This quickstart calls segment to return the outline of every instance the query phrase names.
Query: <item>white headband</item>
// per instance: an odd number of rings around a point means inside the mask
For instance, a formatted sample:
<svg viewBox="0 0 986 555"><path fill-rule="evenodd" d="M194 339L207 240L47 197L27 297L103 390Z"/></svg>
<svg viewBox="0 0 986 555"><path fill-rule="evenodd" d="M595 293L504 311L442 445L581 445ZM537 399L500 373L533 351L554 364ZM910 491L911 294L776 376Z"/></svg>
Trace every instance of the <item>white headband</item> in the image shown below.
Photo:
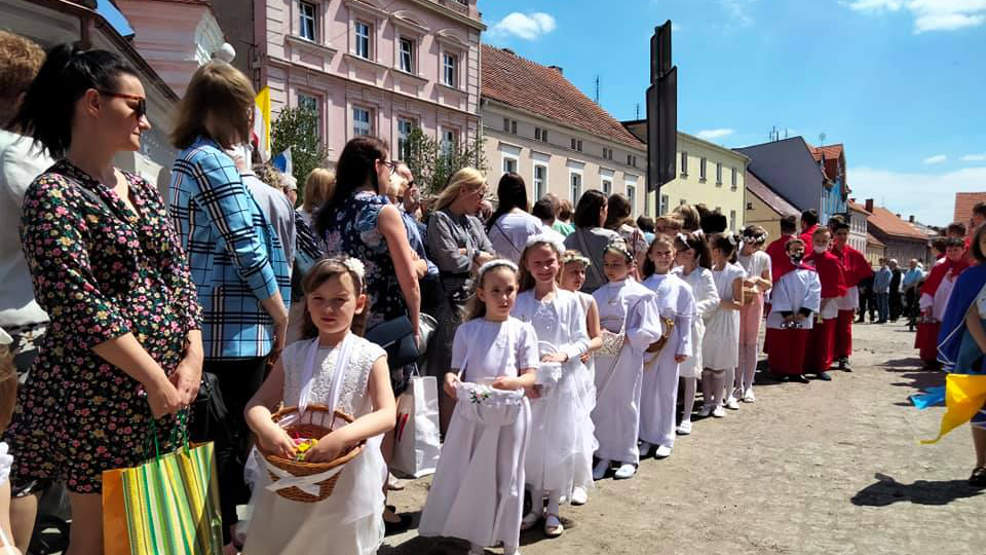
<svg viewBox="0 0 986 555"><path fill-rule="evenodd" d="M546 233L541 233L531 236L527 239L525 247L528 248L538 244L549 244L560 256L566 251L564 243L560 241L556 238Z"/></svg>
<svg viewBox="0 0 986 555"><path fill-rule="evenodd" d="M505 259L495 259L485 263L478 269L477 278L478 285L482 283L482 279L485 273L495 268L503 266L512 269L515 273L519 271L518 266L509 260Z"/></svg>
<svg viewBox="0 0 986 555"><path fill-rule="evenodd" d="M363 263L360 259L352 257L347 257L340 260L341 264L347 268L350 271L356 274L362 284L365 280L365 267Z"/></svg>

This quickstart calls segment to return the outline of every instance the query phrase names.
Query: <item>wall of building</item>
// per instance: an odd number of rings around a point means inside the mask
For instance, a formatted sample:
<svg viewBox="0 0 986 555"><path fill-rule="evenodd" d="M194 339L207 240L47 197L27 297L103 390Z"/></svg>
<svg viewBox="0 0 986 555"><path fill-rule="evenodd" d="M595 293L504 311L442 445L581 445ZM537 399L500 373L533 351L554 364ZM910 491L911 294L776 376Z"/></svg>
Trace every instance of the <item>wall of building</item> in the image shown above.
<svg viewBox="0 0 986 555"><path fill-rule="evenodd" d="M900 239L882 236L875 232L874 234L878 239L886 245L883 257L895 259L900 263L906 264L911 258L915 258L928 266L930 261L926 242L921 241Z"/></svg>
<svg viewBox="0 0 986 555"><path fill-rule="evenodd" d="M824 175L801 137L794 137L788 139L737 149L751 158L749 169L767 185L800 210L814 209L821 212L821 208Z"/></svg>
<svg viewBox="0 0 986 555"><path fill-rule="evenodd" d="M494 191L499 178L511 167L524 178L532 202L547 192L555 193L559 198L568 199L575 205L581 192L591 189L601 190L610 194L618 192L628 196L628 188L633 190L634 217L643 214L652 214L645 205L646 161L646 149L635 149L626 145L536 117L493 101L484 100L482 111L483 118L484 150L487 166L488 181ZM539 189L535 181L535 166L546 170L546 184ZM535 141L535 127L548 131L548 141ZM613 160L602 157L603 147L613 150ZM581 188L576 191L572 185L573 176L580 176ZM571 149L573 139L581 141L582 151ZM626 164L628 153L636 161L637 166ZM511 132L515 121L517 133ZM504 131L504 127L509 127L511 131ZM606 181L610 188L606 192Z"/></svg>
<svg viewBox="0 0 986 555"><path fill-rule="evenodd" d="M768 242L781 236L779 221L782 216L757 196L747 191L746 198L746 207L744 219L744 225L759 225L768 231Z"/></svg>
<svg viewBox="0 0 986 555"><path fill-rule="evenodd" d="M867 252L867 235L868 229L867 218L867 214L854 209L850 209L850 231L849 242L850 246L861 252Z"/></svg>

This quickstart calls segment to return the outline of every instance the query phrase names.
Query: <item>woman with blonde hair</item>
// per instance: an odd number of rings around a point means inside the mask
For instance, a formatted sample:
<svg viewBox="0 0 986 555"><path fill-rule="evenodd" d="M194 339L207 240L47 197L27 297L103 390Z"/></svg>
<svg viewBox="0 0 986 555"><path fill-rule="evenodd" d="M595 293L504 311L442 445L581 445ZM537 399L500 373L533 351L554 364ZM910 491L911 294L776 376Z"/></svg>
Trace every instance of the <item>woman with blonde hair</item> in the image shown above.
<svg viewBox="0 0 986 555"><path fill-rule="evenodd" d="M494 249L480 220L474 216L487 191L485 176L476 168L464 168L457 171L450 179L448 184L438 195L433 204L433 211L428 220L427 241L432 260L438 268L441 282L447 301L439 304L435 316L440 323L428 353L428 373L441 378L450 367L452 340L461 321L464 308L472 287L472 275L478 267L495 258ZM441 426L443 433L451 417L454 401L441 391L440 404Z"/></svg>
<svg viewBox="0 0 986 555"><path fill-rule="evenodd" d="M243 416L244 407L263 382L268 358L282 350L286 336L290 290L289 267L280 240L245 187L232 159L223 151L249 141L255 93L248 78L228 63L214 61L201 66L194 74L180 104L171 138L174 146L181 150L174 164L169 192L170 212L189 262L204 314L202 332L205 349L204 371L216 375L230 418L224 429L214 426L205 431L192 430L193 439L215 441L225 542L230 543L230 528L237 522L236 505L248 501L248 492L243 480L243 462L250 437Z"/></svg>
<svg viewBox="0 0 986 555"><path fill-rule="evenodd" d="M305 222L309 227L313 227L313 215L316 210L324 204L325 200L331 197L334 191L336 178L334 172L325 168L315 168L308 175L303 187L303 194L304 198L301 206L297 210Z"/></svg>

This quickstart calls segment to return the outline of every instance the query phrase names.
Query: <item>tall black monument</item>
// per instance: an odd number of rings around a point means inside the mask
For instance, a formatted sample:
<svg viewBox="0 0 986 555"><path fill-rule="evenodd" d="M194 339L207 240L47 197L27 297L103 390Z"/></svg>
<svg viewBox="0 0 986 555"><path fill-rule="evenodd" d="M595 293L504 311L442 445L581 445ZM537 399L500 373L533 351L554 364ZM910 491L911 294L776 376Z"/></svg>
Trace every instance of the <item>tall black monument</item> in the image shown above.
<svg viewBox="0 0 986 555"><path fill-rule="evenodd" d="M660 187L675 178L676 151L677 103L677 68L671 63L672 25L670 19L656 28L650 44L650 85L647 91L647 137L648 159L648 191L657 191L656 197L659 206Z"/></svg>

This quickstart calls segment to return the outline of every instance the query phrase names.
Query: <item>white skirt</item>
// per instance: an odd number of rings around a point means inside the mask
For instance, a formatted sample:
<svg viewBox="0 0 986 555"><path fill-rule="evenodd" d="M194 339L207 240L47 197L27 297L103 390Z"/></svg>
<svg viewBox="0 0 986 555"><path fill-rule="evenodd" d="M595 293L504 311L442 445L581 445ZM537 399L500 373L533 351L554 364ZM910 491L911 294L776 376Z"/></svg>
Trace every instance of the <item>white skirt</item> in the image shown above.
<svg viewBox="0 0 986 555"><path fill-rule="evenodd" d="M424 537L443 536L463 539L480 546L493 546L500 542L508 546L518 546L523 507L525 482L524 463L528 446L531 409L526 397L518 396L516 400L488 405L472 400L464 387L473 384L459 384L458 398L435 475L420 519L418 534Z"/></svg>
<svg viewBox="0 0 986 555"><path fill-rule="evenodd" d="M689 357L679 365L679 376L685 378L690 378L697 379L701 377L703 366L702 350L705 333L705 323L702 317L697 316L692 319L691 340L693 355Z"/></svg>
<svg viewBox="0 0 986 555"><path fill-rule="evenodd" d="M540 398L531 401L531 430L525 465L526 482L534 491L557 492L563 501L569 499L575 486L589 487L591 483L591 459L597 445L590 416L591 406L585 406L584 387L584 367L580 361L565 369L561 380Z"/></svg>
<svg viewBox="0 0 986 555"><path fill-rule="evenodd" d="M704 368L719 370L738 367L739 335L739 312L734 310L717 309L711 317L705 331L705 335L702 346L702 362Z"/></svg>
<svg viewBox="0 0 986 555"><path fill-rule="evenodd" d="M596 405L591 416L599 446L596 454L597 458L634 464L639 463L639 452L637 441L643 362L641 355L637 353L628 345L624 345L617 357L597 354L595 379L597 395Z"/></svg>
<svg viewBox="0 0 986 555"><path fill-rule="evenodd" d="M347 464L340 474L332 494L326 500L310 503L290 501L266 489L271 482L262 462L250 503L253 508L243 553L251 555L268 555L310 554L314 545L331 545L333 553L364 555L375 554L385 538L383 521L384 497L382 489L388 473L380 449L382 437L378 436L368 440L361 454Z"/></svg>

